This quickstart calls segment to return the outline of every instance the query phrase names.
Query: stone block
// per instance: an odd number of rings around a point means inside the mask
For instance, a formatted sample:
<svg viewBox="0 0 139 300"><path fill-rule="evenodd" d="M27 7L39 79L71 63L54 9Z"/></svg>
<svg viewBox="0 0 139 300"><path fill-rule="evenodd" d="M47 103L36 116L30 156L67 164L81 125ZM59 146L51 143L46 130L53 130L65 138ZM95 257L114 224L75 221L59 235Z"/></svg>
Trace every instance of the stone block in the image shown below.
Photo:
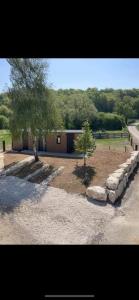
<svg viewBox="0 0 139 300"><path fill-rule="evenodd" d="M87 196L90 198L101 201L106 201L107 199L107 192L105 188L98 186L90 186L92 187L88 187L86 191Z"/></svg>
<svg viewBox="0 0 139 300"><path fill-rule="evenodd" d="M106 185L108 189L109 188L111 190L116 190L118 186L120 181L119 178L120 178L119 174L114 174L114 173L108 177L106 181Z"/></svg>

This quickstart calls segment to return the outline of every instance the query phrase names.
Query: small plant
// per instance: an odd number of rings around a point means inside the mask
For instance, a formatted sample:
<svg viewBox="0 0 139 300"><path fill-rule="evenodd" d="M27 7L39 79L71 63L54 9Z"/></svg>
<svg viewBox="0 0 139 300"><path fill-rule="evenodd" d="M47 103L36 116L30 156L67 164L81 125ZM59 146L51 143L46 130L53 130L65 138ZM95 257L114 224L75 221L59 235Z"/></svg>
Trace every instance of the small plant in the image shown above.
<svg viewBox="0 0 139 300"><path fill-rule="evenodd" d="M92 156L93 153L96 147L95 144L95 139L93 138L92 131L90 129L88 121L85 121L83 124L83 133L78 136L75 142L75 148L77 152L83 153L84 157L84 166L86 166L86 158Z"/></svg>

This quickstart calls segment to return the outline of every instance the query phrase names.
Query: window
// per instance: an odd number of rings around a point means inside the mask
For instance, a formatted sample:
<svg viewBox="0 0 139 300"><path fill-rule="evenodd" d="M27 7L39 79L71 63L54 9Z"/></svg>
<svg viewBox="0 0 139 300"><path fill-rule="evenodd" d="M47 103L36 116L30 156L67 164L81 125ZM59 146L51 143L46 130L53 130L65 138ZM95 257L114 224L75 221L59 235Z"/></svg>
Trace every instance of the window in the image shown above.
<svg viewBox="0 0 139 300"><path fill-rule="evenodd" d="M57 144L61 144L61 136L57 136Z"/></svg>

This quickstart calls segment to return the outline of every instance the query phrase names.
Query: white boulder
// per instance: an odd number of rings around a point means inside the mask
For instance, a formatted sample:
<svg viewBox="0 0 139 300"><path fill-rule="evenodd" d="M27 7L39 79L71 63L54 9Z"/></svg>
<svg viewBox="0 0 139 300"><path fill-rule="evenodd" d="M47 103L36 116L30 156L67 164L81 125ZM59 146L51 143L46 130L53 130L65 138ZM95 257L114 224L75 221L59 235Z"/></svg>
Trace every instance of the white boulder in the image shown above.
<svg viewBox="0 0 139 300"><path fill-rule="evenodd" d="M4 166L4 157L3 153L0 153L0 170L3 170Z"/></svg>
<svg viewBox="0 0 139 300"><path fill-rule="evenodd" d="M111 190L116 190L119 184L120 179L119 181L120 176L117 175L119 174L114 174L114 173L108 177L106 181L106 187L110 189L110 190L113 189Z"/></svg>
<svg viewBox="0 0 139 300"><path fill-rule="evenodd" d="M116 172L115 170L113 174L116 174L117 177L118 175L119 181L124 177L124 169L120 168L121 169L117 169Z"/></svg>
<svg viewBox="0 0 139 300"><path fill-rule="evenodd" d="M122 180L119 185L117 191L118 197L121 196L121 195L124 190L124 184L123 180Z"/></svg>
<svg viewBox="0 0 139 300"><path fill-rule="evenodd" d="M107 192L105 188L98 186L90 186L92 187L88 187L86 191L87 196L90 198L101 201L106 201L107 199Z"/></svg>
<svg viewBox="0 0 139 300"><path fill-rule="evenodd" d="M125 163L119 165L119 167L123 169L125 174L127 172L128 172L130 168L130 165L129 164L125 162Z"/></svg>
<svg viewBox="0 0 139 300"><path fill-rule="evenodd" d="M117 190L113 191L115 190L107 190L108 192L108 198L110 202L114 203L118 197L118 195Z"/></svg>

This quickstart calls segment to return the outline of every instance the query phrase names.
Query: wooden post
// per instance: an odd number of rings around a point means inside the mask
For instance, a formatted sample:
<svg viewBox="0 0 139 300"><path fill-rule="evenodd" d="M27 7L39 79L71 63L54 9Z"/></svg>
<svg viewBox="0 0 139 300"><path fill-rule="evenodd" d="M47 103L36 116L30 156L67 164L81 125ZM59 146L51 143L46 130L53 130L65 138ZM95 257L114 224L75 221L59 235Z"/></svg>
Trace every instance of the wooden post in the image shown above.
<svg viewBox="0 0 139 300"><path fill-rule="evenodd" d="M109 145L109 149L110 151L110 147Z"/></svg>
<svg viewBox="0 0 139 300"><path fill-rule="evenodd" d="M3 142L3 152L5 152L5 139Z"/></svg>
<svg viewBox="0 0 139 300"><path fill-rule="evenodd" d="M125 147L125 153L126 151L126 145Z"/></svg>

